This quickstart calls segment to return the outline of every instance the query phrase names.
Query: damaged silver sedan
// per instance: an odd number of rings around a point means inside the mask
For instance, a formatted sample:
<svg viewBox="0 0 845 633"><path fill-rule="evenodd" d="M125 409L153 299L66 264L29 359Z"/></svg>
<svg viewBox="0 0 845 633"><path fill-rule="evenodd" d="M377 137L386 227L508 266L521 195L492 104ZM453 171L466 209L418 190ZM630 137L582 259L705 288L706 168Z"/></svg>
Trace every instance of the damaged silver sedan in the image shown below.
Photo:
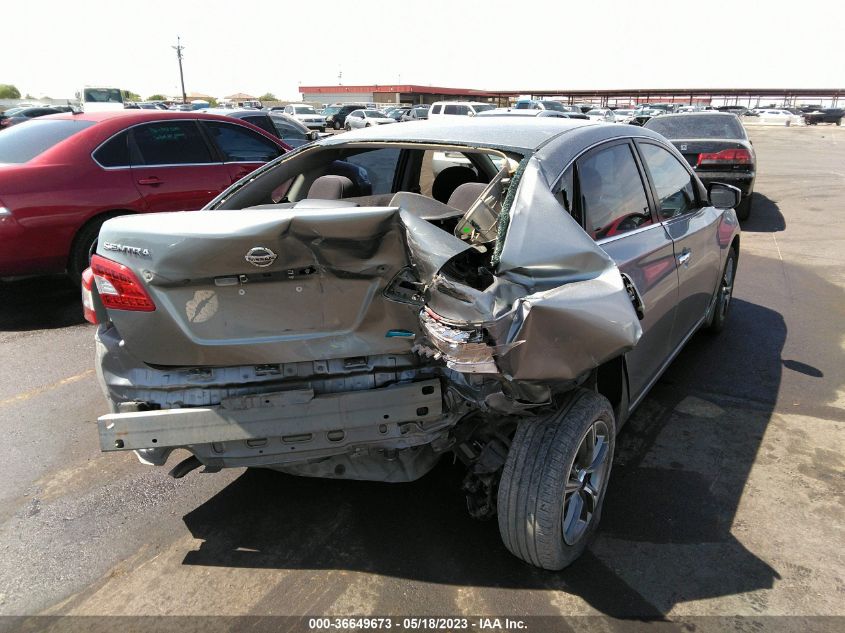
<svg viewBox="0 0 845 633"><path fill-rule="evenodd" d="M503 541L513 554L542 569L561 569L578 558L598 526L618 430L684 344L700 327L720 331L728 314L741 237L734 212L739 190L715 182L706 190L673 145L648 129L546 118L502 122L478 119L451 123L425 122L375 128L326 138L294 150L232 186L200 212L117 217L105 223L82 288L86 317L99 324L96 338L98 375L113 412L98 419L102 450L134 450L144 464L163 465L175 448L192 454L172 471L180 477L194 468L265 467L304 476L407 482L425 475L445 454L467 466L464 485L469 513L478 518L497 517ZM434 170L435 155L454 164Z"/></svg>

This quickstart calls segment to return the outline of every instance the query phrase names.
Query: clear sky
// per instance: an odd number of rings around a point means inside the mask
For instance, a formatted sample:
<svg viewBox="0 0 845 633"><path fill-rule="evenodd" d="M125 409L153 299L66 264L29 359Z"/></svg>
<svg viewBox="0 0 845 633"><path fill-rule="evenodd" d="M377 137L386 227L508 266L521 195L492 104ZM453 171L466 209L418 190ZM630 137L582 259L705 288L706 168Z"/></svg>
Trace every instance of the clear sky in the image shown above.
<svg viewBox="0 0 845 633"><path fill-rule="evenodd" d="M219 97L239 91L259 95L269 91L283 99L298 98L298 85L336 84L341 70L343 85L405 83L486 89L598 89L648 87L774 87L845 88L845 2L828 0L797 1L759 0L580 0L576 2L546 0L404 1L329 0L171 1L149 0L43 0L39 2L3 2L0 44L0 83L14 83L23 95L69 97L84 84L113 85L142 94L179 94L178 68L174 49L177 35L182 36L186 90Z"/></svg>

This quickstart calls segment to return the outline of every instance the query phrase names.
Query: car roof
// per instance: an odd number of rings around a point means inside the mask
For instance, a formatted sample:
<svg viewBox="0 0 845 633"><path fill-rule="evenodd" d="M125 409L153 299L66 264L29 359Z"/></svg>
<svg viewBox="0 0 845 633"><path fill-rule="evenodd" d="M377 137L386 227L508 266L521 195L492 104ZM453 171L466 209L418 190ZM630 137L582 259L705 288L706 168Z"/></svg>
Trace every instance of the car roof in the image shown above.
<svg viewBox="0 0 845 633"><path fill-rule="evenodd" d="M545 117L514 117L507 126L496 120L467 117L460 121L442 121L433 119L423 122L410 122L394 126L382 126L366 129L361 129L324 139L321 143L333 145L349 142L383 141L390 142L424 142L509 148L534 151L553 138L579 127L600 125L594 122L561 118Z"/></svg>
<svg viewBox="0 0 845 633"><path fill-rule="evenodd" d="M97 145L124 129L141 123L174 120L203 120L233 122L231 117L207 113L200 111L171 111L136 109L75 114L71 113L54 114L38 117L37 121L62 120L87 121L96 123L63 140L33 159L37 161L42 157L48 158L53 151L63 151L62 147L76 145L81 142L86 145L90 142ZM246 126L279 145L288 147L283 141L249 122L238 120L238 124Z"/></svg>

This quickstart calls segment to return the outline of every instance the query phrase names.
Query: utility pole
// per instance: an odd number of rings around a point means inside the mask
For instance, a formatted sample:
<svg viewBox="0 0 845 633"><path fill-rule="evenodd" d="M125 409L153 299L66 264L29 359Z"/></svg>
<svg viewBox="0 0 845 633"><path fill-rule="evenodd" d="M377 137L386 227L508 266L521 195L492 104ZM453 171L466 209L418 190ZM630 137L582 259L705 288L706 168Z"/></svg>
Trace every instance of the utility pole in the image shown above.
<svg viewBox="0 0 845 633"><path fill-rule="evenodd" d="M184 81L183 71L182 64L182 51L184 48L180 42L180 38L181 37L177 36L177 46L172 46L177 52L177 57L179 66L180 78L182 93L183 103L187 103Z"/></svg>

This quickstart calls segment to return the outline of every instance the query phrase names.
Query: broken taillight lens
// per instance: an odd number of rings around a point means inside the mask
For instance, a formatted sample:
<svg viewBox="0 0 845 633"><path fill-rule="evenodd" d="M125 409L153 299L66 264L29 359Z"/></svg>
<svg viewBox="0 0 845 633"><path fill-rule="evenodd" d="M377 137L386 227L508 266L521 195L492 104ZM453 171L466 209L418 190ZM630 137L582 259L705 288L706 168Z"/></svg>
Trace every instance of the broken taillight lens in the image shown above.
<svg viewBox="0 0 845 633"><path fill-rule="evenodd" d="M719 164L752 164L751 153L745 149L728 149L713 153L700 153L697 162L697 166Z"/></svg>
<svg viewBox="0 0 845 633"><path fill-rule="evenodd" d="M94 255L91 260L91 269L101 301L106 309L112 309L130 311L154 311L156 307L150 296L135 275L128 267L98 255Z"/></svg>
<svg viewBox="0 0 845 633"><path fill-rule="evenodd" d="M97 324L98 322L93 299L93 293L94 275L90 267L83 272L82 277L81 291L82 295L83 315L85 320L93 324Z"/></svg>

